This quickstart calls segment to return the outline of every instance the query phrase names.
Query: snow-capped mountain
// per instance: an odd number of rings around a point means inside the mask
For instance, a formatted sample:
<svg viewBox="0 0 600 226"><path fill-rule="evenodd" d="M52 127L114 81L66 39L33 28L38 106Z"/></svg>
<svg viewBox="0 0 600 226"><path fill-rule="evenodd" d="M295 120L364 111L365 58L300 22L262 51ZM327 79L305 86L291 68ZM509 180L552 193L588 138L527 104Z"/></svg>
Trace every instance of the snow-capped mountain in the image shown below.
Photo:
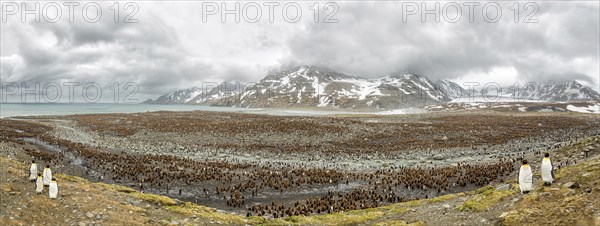
<svg viewBox="0 0 600 226"><path fill-rule="evenodd" d="M455 99L464 98L469 96L469 91L461 87L461 86L454 82L447 80L438 80L435 82L435 86L437 90L450 99Z"/></svg>
<svg viewBox="0 0 600 226"><path fill-rule="evenodd" d="M239 94L247 87L243 84L237 83L231 83L225 82L219 84L215 83L211 84L204 84L204 90L208 90L208 92L203 92L198 94L194 98L186 103L193 104L202 104L211 105L219 102L225 98L233 97Z"/></svg>
<svg viewBox="0 0 600 226"><path fill-rule="evenodd" d="M184 90L181 90L161 96L155 100L148 100L143 103L158 104L204 104L209 105L214 103L218 101L223 98L233 96L241 92L246 87L242 84L236 83L237 84L225 82L223 83L205 83L201 89L196 87Z"/></svg>
<svg viewBox="0 0 600 226"><path fill-rule="evenodd" d="M160 104L185 104L187 103L199 94L202 93L202 89L200 88L195 87L193 88L183 90L179 90L172 93L166 94L157 98L156 100L148 100L143 103Z"/></svg>
<svg viewBox="0 0 600 226"><path fill-rule="evenodd" d="M424 76L408 72L391 74L384 77L373 79L366 79L344 74L330 70L312 66L302 66L284 71L270 74L256 84L249 87L237 97L231 97L224 100L227 104L222 103L216 105L222 105L240 107L278 107L301 106L306 107L310 106L323 107L346 108L395 108L420 106L451 100L443 94L436 90L432 82Z"/></svg>
<svg viewBox="0 0 600 226"><path fill-rule="evenodd" d="M348 75L328 69L311 66L301 66L291 69L267 74L262 80L247 86L237 83L205 84L204 87L177 91L146 102L158 104L195 104L221 106L246 107L312 107L393 109L424 106L450 102L474 102L483 101L516 102L533 100L539 102L600 101L600 94L592 89L586 87L575 81L555 84L539 84L529 83L524 87L509 87L501 88L499 92L495 89L486 90L476 89L470 92L456 83L448 80L440 80L433 82L426 77L417 73L407 72L397 72L379 78L369 79ZM492 96L501 96L500 100L493 98L486 98Z"/></svg>
<svg viewBox="0 0 600 226"><path fill-rule="evenodd" d="M524 85L519 90L514 87L510 87L503 89L503 95L510 97L517 98L520 100L530 100L547 101L558 102L581 101L600 101L600 94L592 89L584 86L576 81L566 81L568 82L556 83L549 83L543 84L529 83Z"/></svg>
<svg viewBox="0 0 600 226"><path fill-rule="evenodd" d="M494 99L499 97L504 102L526 102L530 101L543 102L572 102L591 101L600 102L600 94L594 90L583 85L576 81L564 81L566 82L552 83L537 83L531 82L517 86L502 87L499 91L495 88L477 90L475 93L475 99L482 99L479 97L487 97L487 99ZM460 98L464 101L465 98Z"/></svg>

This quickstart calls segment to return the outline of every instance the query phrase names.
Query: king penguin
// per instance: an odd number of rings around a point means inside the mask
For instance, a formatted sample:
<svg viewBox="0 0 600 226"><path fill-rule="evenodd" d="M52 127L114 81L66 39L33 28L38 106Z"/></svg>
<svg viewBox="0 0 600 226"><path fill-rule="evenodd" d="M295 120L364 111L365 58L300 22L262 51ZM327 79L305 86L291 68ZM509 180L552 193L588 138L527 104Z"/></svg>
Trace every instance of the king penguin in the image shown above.
<svg viewBox="0 0 600 226"><path fill-rule="evenodd" d="M38 170L37 165L33 159L32 162L30 166L29 173L29 179L31 182L35 181L38 174Z"/></svg>
<svg viewBox="0 0 600 226"><path fill-rule="evenodd" d="M43 171L43 182L44 186L49 186L52 179L52 172L49 165L46 165L46 166Z"/></svg>
<svg viewBox="0 0 600 226"><path fill-rule="evenodd" d="M542 161L541 170L541 172L542 178L544 182L544 185L548 186L552 184L554 179L553 166L551 161L549 158L549 154L547 153L546 152Z"/></svg>
<svg viewBox="0 0 600 226"><path fill-rule="evenodd" d="M43 180L42 173L37 173L38 175L37 174L36 185L36 190L35 190L37 194L41 194L43 190L44 185L43 184Z"/></svg>
<svg viewBox="0 0 600 226"><path fill-rule="evenodd" d="M533 190L533 176L531 168L528 164L526 160L523 160L523 164L520 168L519 177L519 185L521 192L521 193L525 194Z"/></svg>
<svg viewBox="0 0 600 226"><path fill-rule="evenodd" d="M54 177L50 183L49 188L49 197L52 199L56 199L58 195L58 186L55 178Z"/></svg>

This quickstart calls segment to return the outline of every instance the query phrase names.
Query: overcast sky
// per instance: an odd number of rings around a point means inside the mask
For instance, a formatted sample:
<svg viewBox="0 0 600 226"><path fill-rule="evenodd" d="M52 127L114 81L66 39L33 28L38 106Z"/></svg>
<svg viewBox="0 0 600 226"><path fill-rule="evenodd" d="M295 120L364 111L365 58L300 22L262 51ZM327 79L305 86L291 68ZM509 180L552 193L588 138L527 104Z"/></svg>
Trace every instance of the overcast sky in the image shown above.
<svg viewBox="0 0 600 226"><path fill-rule="evenodd" d="M268 21L268 7L262 6L262 17L258 23L250 23L242 19L238 24L230 14L226 23L221 23L220 14L209 16L203 21L201 2L166 2L138 2L139 12L134 16L139 23L122 23L123 16L129 12L122 9L120 23L115 23L108 4L102 5L103 15L98 23L85 22L81 14L81 6L75 9L74 23L67 20L67 7L63 7L63 18L56 23L37 22L31 17L23 24L19 15L5 15L8 21L1 24L1 74L3 82L39 81L44 82L96 82L105 87L114 82L134 82L138 84L140 98L154 97L179 89L201 86L202 82L236 81L241 82L259 81L269 70L278 70L296 65L318 65L356 76L375 77L402 70L421 72L432 79L444 78L459 82L497 82L503 85L527 81L544 81L577 80L595 89L599 89L600 13L598 1L576 2L538 2L539 10L532 19L537 19L538 23L524 23L525 17L533 8L523 9L525 2L520 2L519 23L514 23L514 12L509 8L514 2L500 2L503 17L496 23L487 22L482 14L484 2L474 8L473 22L469 21L468 8L461 3L462 16L457 23L446 22L443 16L437 24L431 14L423 24L419 11L416 15L406 15L407 22L403 21L402 5L398 2L338 2L339 10L333 17L338 23L323 23L324 16L333 10L320 11L320 22L314 23L314 12L309 8L314 2L301 3L302 17L297 23L286 22L281 14L283 3L274 9L274 23ZM455 18L455 8L448 7L447 18ZM326 2L320 2L321 10ZM440 2L442 7L449 2ZM427 3L432 9L434 3ZM490 18L496 16L490 11Z"/></svg>

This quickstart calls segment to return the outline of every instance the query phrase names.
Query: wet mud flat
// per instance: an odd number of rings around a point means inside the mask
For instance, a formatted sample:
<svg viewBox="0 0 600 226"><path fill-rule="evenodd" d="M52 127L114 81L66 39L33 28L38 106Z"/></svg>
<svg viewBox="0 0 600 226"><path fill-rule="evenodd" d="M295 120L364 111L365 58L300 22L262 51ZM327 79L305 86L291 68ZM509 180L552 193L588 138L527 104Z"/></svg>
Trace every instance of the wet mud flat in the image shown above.
<svg viewBox="0 0 600 226"><path fill-rule="evenodd" d="M593 130L594 118L548 115L529 118L535 128L543 121L547 127L541 132L531 132L522 138L519 131L510 134L507 125L498 125L495 136L481 136L476 139L503 139L507 136L513 137L500 145L511 144L516 151L491 159L486 156L487 149L494 149L496 141L490 141L490 145L462 147L465 155L482 156L481 161L459 162L461 156L457 156L455 161L435 160L429 153L434 152L435 148L416 149L419 158L416 165L402 165L364 164L357 166L363 170L345 169L344 165L333 166L311 163L311 151L285 157L289 161L276 161L280 153L293 153L286 140L293 135L299 135L298 143L312 135L302 132L308 128L296 130L282 126L290 121L343 122L342 130L353 134L363 129L377 127L371 123L404 127L408 123L417 123L437 127L436 123L448 119L443 117L402 119L386 117L369 118L317 117L278 117L267 120L274 121L256 128L250 133L244 129L234 130L236 123L230 117L242 117L248 124L253 115L219 116L201 112L183 114L163 112L157 114L165 117L163 121L178 120L196 121L196 114L209 117L221 126L205 126L201 132L181 127L181 132L165 131L155 128L151 122L135 122L127 123L130 117L147 117L142 114L131 115L121 114L96 116L92 123L86 120L89 116L73 116L56 118L70 123L93 139L79 140L65 134L57 133L54 119L2 120L0 126L3 139L30 144L27 154L41 162L50 164L60 172L84 177L91 180L124 185L148 192L168 195L186 201L191 201L223 210L245 214L278 217L294 215L307 215L367 208L403 201L418 199L468 190L506 179L513 179L520 158L541 159L542 152L550 147L533 148L540 145L540 141L551 139L559 146L574 139L598 132ZM233 153L230 158L216 158L210 155L211 151L201 150L212 145L203 146L197 152L210 153L191 158L185 151L205 142L198 139L194 142L177 142L193 135L216 137L228 135L236 137L249 135L244 140L230 139L229 153ZM171 142L182 146L180 154L164 146L165 151L145 153L135 149L102 146L116 140L129 140L129 144L140 144L144 133L151 139L150 135L162 134L158 142ZM358 152L356 143L351 143L346 146L340 144L338 161L353 161L351 157ZM281 144L275 152L268 144L265 149L254 146L253 137L264 137L267 144L274 142L279 134ZM113 117L120 118L122 124L137 130L129 134L119 134L120 128L111 128ZM458 140L459 134L449 134L450 127L440 125L439 132ZM260 159L243 157L257 153L273 153L271 157ZM433 136L419 127L414 128L415 137ZM371 148L366 147L359 151L367 153L376 151L389 155L385 150L378 150L376 145ZM379 156L384 161L403 161ZM445 157L450 160L455 153L449 153ZM376 162L380 159L367 159L362 161ZM468 139L472 134L463 134L463 139ZM103 123L99 121L102 117L110 119ZM325 134L336 131L323 130ZM482 126L482 135L487 132ZM253 150L245 150L249 147L257 148ZM392 146L399 143L387 142ZM486 121L490 117L480 117ZM475 126L483 123L475 121ZM239 150L235 147L246 147ZM392 137L380 135L388 139Z"/></svg>

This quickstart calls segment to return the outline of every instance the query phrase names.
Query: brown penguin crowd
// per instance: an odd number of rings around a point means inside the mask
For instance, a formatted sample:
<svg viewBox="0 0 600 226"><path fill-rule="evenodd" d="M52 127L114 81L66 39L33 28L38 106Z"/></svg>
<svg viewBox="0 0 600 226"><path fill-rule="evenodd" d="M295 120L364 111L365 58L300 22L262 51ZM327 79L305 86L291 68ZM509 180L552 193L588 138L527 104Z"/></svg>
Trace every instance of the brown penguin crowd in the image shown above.
<svg viewBox="0 0 600 226"><path fill-rule="evenodd" d="M130 185L142 190L161 191L172 193L191 193L198 198L220 199L228 206L235 208L246 208L248 215L259 215L275 217L316 214L339 211L376 207L386 204L441 195L451 188L470 186L484 186L497 179L514 172L514 159L507 159L487 164L459 164L455 166L437 167L392 167L369 172L352 172L329 169L309 169L283 164L273 167L225 161L201 161L166 155L135 155L124 153L111 153L81 144L55 138L43 133L38 138L48 143L60 147L63 151L56 152L35 150L26 151L36 159L62 164L69 160L64 154L71 153L84 160L89 169L98 172L104 180ZM358 185L346 191L330 191L326 194L291 203L250 204L247 199L271 193L279 194L311 188L346 185L353 183Z"/></svg>
<svg viewBox="0 0 600 226"><path fill-rule="evenodd" d="M242 153L251 153L262 150L267 150L276 153L288 153L292 154L317 152L335 155L343 154L356 155L364 154L364 150L372 150L381 154L396 154L400 151L425 150L431 149L440 150L455 147L471 147L486 145L504 144L511 140L536 137L549 132L569 128L573 130L589 130L599 125L579 118L560 116L549 117L528 115L524 116L489 115L452 115L420 120L399 121L395 118L379 117L376 123L368 118L282 116L197 111L199 112L157 112L130 114L76 115L63 118L75 121L79 125L104 135L127 137L142 133L170 133L187 134L207 138L198 143L191 139L189 143L206 149L223 150L236 150ZM283 136L290 139L274 139Z"/></svg>
<svg viewBox="0 0 600 226"><path fill-rule="evenodd" d="M392 203L428 198L487 185L514 175L516 167L526 154L540 155L544 149L521 145L535 142L543 132L549 143L555 143L567 136L572 140L589 135L590 124L583 120L564 117L483 117L476 119L465 117L443 117L436 119L448 123L371 123L356 119L265 116L253 116L231 113L169 113L167 119L160 113L64 116L86 128L108 137L128 137L145 133L207 134L214 137L238 137L242 134L252 137L273 136L282 133L300 137L322 136L328 138L343 137L315 145L296 139L283 140L276 144L249 139L243 139L225 143L220 140L203 140L199 148L216 148L220 150L236 150L241 153L253 153L264 150L277 155L302 154L308 159L335 159L340 156L362 155L367 151L391 158L405 150L421 149L428 154L445 153L453 147L463 147L471 149L469 154L488 154L496 144L511 142L506 146L511 152L501 152L489 161L425 166L395 166L371 168L362 171L282 162L260 162L256 161L201 159L164 154L142 154L120 149L107 149L57 138L50 127L18 120L0 120L0 136L4 140L36 146L24 150L35 160L56 166L56 171L60 173L64 166L77 165L84 168L82 176L94 181L123 184L143 191L163 194L198 203L217 203L219 207L225 206L229 210L254 215L277 217L318 214L375 207ZM558 167L573 163L556 161ZM450 139L442 139L440 134L447 134ZM502 120L512 120L508 123L497 123ZM55 147L50 150L41 143ZM539 129L541 123L545 131ZM316 151L321 155L310 154Z"/></svg>

